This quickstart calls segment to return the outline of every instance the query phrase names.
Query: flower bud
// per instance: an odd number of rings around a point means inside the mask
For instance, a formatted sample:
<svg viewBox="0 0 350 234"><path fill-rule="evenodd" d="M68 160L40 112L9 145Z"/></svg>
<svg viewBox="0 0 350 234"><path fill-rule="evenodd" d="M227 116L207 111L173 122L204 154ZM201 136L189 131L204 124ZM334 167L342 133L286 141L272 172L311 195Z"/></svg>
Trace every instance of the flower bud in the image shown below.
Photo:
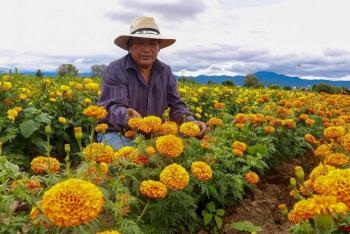
<svg viewBox="0 0 350 234"><path fill-rule="evenodd" d="M74 130L76 139L79 141L81 140L83 136L82 131L82 127L75 127Z"/></svg>
<svg viewBox="0 0 350 234"><path fill-rule="evenodd" d="M301 181L304 181L304 178L305 174L302 167L300 166L296 166L295 169L295 174L297 179Z"/></svg>
<svg viewBox="0 0 350 234"><path fill-rule="evenodd" d="M47 125L45 128L45 134L47 135L51 135L52 131L51 126Z"/></svg>
<svg viewBox="0 0 350 234"><path fill-rule="evenodd" d="M69 154L71 149L70 150L70 145L69 144L65 144L64 147L66 154Z"/></svg>
<svg viewBox="0 0 350 234"><path fill-rule="evenodd" d="M1 156L3 152L2 147L3 146L3 142L0 141L0 156Z"/></svg>
<svg viewBox="0 0 350 234"><path fill-rule="evenodd" d="M296 188L296 179L294 178L290 178L290 184L292 188Z"/></svg>

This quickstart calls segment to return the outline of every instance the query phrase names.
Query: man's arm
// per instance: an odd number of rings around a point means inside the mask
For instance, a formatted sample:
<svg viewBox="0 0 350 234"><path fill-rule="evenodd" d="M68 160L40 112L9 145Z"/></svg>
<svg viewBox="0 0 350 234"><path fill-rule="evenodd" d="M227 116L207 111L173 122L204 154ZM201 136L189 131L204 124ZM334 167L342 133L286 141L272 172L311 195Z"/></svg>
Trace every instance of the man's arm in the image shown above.
<svg viewBox="0 0 350 234"><path fill-rule="evenodd" d="M112 129L118 131L122 131L123 128L127 128L128 120L128 116L129 100L127 84L127 79L123 80L118 74L117 67L111 64L103 71L103 77L101 91L101 95L98 104L103 106L108 110L108 115L101 121L107 123Z"/></svg>

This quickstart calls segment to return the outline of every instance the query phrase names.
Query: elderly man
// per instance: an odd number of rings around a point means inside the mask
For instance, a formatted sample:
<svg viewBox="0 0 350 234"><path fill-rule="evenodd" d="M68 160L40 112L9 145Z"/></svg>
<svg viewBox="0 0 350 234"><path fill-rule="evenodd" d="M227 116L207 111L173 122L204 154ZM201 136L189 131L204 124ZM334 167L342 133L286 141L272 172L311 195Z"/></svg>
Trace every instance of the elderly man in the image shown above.
<svg viewBox="0 0 350 234"><path fill-rule="evenodd" d="M121 48L128 51L128 54L120 59L112 62L104 71L102 85L102 92L98 104L104 106L108 111L108 116L101 121L109 125L105 138L108 144L117 149L121 148L125 145L131 145L131 142L121 134L128 128L128 122L129 118L152 115L161 116L166 108L170 107L169 116L171 120L180 124L187 121L194 121L200 126L203 132L206 128L203 122L195 120L187 108L185 104L180 98L177 89L177 81L169 66L158 60L157 57L159 50L172 45L176 39L163 38L155 21L152 17L146 17L142 16L135 19L131 26L129 35L120 35L115 39L114 43ZM100 142L104 139L99 134L96 139Z"/></svg>

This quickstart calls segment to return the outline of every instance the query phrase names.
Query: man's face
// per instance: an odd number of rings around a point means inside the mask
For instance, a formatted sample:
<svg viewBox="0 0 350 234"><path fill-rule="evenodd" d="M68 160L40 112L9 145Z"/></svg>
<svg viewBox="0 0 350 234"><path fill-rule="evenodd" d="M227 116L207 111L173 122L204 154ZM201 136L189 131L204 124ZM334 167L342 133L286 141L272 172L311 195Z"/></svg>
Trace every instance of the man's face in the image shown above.
<svg viewBox="0 0 350 234"><path fill-rule="evenodd" d="M132 38L132 42L130 47L129 48L129 53L131 54L134 61L138 67L145 68L151 68L156 59L159 51L159 40L155 39L137 38Z"/></svg>

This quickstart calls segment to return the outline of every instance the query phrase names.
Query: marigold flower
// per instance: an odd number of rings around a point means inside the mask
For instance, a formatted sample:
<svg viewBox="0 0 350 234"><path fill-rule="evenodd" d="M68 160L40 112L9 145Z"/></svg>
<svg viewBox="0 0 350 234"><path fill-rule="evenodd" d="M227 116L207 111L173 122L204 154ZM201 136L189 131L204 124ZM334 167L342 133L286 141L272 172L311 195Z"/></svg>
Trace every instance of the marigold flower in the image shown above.
<svg viewBox="0 0 350 234"><path fill-rule="evenodd" d="M152 146L147 146L145 150L145 151L148 156L151 156L155 154L156 152L155 148Z"/></svg>
<svg viewBox="0 0 350 234"><path fill-rule="evenodd" d="M328 138L328 139L332 139L336 140L342 137L343 135L344 137L345 131L344 127L340 126L335 126L337 127L329 127L324 130L324 136Z"/></svg>
<svg viewBox="0 0 350 234"><path fill-rule="evenodd" d="M135 147L129 146L125 146L121 148L120 147L119 151L116 152L116 156L119 157L129 158L129 157L136 149Z"/></svg>
<svg viewBox="0 0 350 234"><path fill-rule="evenodd" d="M178 164L174 163L164 168L160 174L160 181L165 184L166 187L170 189L176 190L180 190L184 188L188 185L189 181L189 175L185 168Z"/></svg>
<svg viewBox="0 0 350 234"><path fill-rule="evenodd" d="M328 155L327 155L324 161L324 164L328 165L337 166L341 166L347 163L348 163L349 159L350 158L346 155L342 153L333 153Z"/></svg>
<svg viewBox="0 0 350 234"><path fill-rule="evenodd" d="M225 104L220 102L216 102L214 105L214 108L217 109L221 110L222 109L225 107Z"/></svg>
<svg viewBox="0 0 350 234"><path fill-rule="evenodd" d="M58 120L58 122L62 124L66 124L67 123L67 119L64 117L59 117Z"/></svg>
<svg viewBox="0 0 350 234"><path fill-rule="evenodd" d="M182 152L184 148L184 146L181 138L177 137L173 135L164 135L166 136L161 136L156 139L156 148L159 153L166 157L175 158L173 157L178 157Z"/></svg>
<svg viewBox="0 0 350 234"><path fill-rule="evenodd" d="M41 206L43 212L49 220L58 226L65 227L75 226L87 223L92 220L95 219L102 209L104 204L104 200L103 195L99 188L90 182L79 179L69 179L55 185L47 191L45 192L40 206Z"/></svg>
<svg viewBox="0 0 350 234"><path fill-rule="evenodd" d="M306 114L300 114L299 117L300 119L305 121L306 120L308 119L308 115Z"/></svg>
<svg viewBox="0 0 350 234"><path fill-rule="evenodd" d="M236 150L240 150L241 152L245 152L247 148L246 144L242 142L238 141L236 141L231 145L233 146L231 146L233 150L236 149Z"/></svg>
<svg viewBox="0 0 350 234"><path fill-rule="evenodd" d="M306 141L311 144L317 144L317 142L314 136L310 134L306 134L304 137L305 141Z"/></svg>
<svg viewBox="0 0 350 234"><path fill-rule="evenodd" d="M236 122L235 127L240 129L244 127L246 125L243 123L237 123Z"/></svg>
<svg viewBox="0 0 350 234"><path fill-rule="evenodd" d="M211 126L220 126L224 123L223 122L222 120L218 118L213 117L209 119L206 123L206 124L208 127Z"/></svg>
<svg viewBox="0 0 350 234"><path fill-rule="evenodd" d="M11 121L15 121L15 120L18 116L18 111L13 108L14 109L9 109L7 112L7 118L11 120Z"/></svg>
<svg viewBox="0 0 350 234"><path fill-rule="evenodd" d="M199 127L196 123L192 122L184 122L186 123L182 123L180 127L180 132L187 136L193 137L197 136L200 132L200 128Z"/></svg>
<svg viewBox="0 0 350 234"><path fill-rule="evenodd" d="M161 125L161 120L159 117L155 116L149 116L142 118L141 121L138 126L138 130L139 130L142 132L147 133L156 132L160 129Z"/></svg>
<svg viewBox="0 0 350 234"><path fill-rule="evenodd" d="M99 124L95 127L95 131L98 132L100 132L104 134L105 132L108 128L108 124Z"/></svg>
<svg viewBox="0 0 350 234"><path fill-rule="evenodd" d="M350 209L342 202L337 201L336 197L332 196L326 196L314 195L313 197L305 200L302 200L296 203L291 211L288 215L289 220L294 223L298 223L302 221L305 221L317 215L325 215L340 214L344 214Z"/></svg>
<svg viewBox="0 0 350 234"><path fill-rule="evenodd" d="M243 153L240 149L236 149L236 148L232 150L234 155L235 155L239 157L243 156L244 152Z"/></svg>
<svg viewBox="0 0 350 234"><path fill-rule="evenodd" d="M247 115L242 113L237 113L239 114L236 114L234 121L234 123L241 123L243 124L247 122L248 120L248 119Z"/></svg>
<svg viewBox="0 0 350 234"><path fill-rule="evenodd" d="M212 178L212 174L213 174L212 170L209 165L204 162L198 161L196 161L191 164L191 172L193 175L195 177L200 180L207 181L205 180L209 180Z"/></svg>
<svg viewBox="0 0 350 234"><path fill-rule="evenodd" d="M289 129L294 128L296 127L296 124L293 119L286 119L282 121L282 124L288 128L291 128Z"/></svg>
<svg viewBox="0 0 350 234"><path fill-rule="evenodd" d="M12 86L11 82L3 81L5 82L0 82L0 88L6 91L11 89L12 87Z"/></svg>
<svg viewBox="0 0 350 234"><path fill-rule="evenodd" d="M245 179L248 183L253 184L257 184L259 181L259 176L254 172L250 171L245 174Z"/></svg>
<svg viewBox="0 0 350 234"><path fill-rule="evenodd" d="M344 136L342 140L342 145L349 153L350 151L350 135L349 133L345 135Z"/></svg>
<svg viewBox="0 0 350 234"><path fill-rule="evenodd" d="M176 135L178 131L178 127L176 123L177 122L167 121L165 122L161 125L160 130L159 129L160 134L165 135L170 135L168 134Z"/></svg>
<svg viewBox="0 0 350 234"><path fill-rule="evenodd" d="M93 105L84 109L83 113L85 116L95 118L99 120L100 119L104 118L108 113L105 108L100 106Z"/></svg>
<svg viewBox="0 0 350 234"><path fill-rule="evenodd" d="M20 179L13 181L11 185L11 188L14 189L18 186L22 186L28 189L29 190L33 190L41 187L40 181L36 180L28 179Z"/></svg>
<svg viewBox="0 0 350 234"><path fill-rule="evenodd" d="M83 156L85 160L99 162L111 163L115 158L115 154L113 149L111 146L103 144L104 143L93 143L86 146L83 151Z"/></svg>
<svg viewBox="0 0 350 234"><path fill-rule="evenodd" d="M142 119L143 118L130 118L128 121L128 125L133 129L137 129L141 123Z"/></svg>
<svg viewBox="0 0 350 234"><path fill-rule="evenodd" d="M320 157L324 157L331 153L331 148L330 146L326 144L321 144L323 145L318 146L315 151L315 155Z"/></svg>
<svg viewBox="0 0 350 234"><path fill-rule="evenodd" d="M309 118L304 122L307 124L311 126L315 124L315 120Z"/></svg>
<svg viewBox="0 0 350 234"><path fill-rule="evenodd" d="M265 126L264 129L265 133L269 133L267 134L274 133L275 132L275 128L273 126L267 125L269 126Z"/></svg>
<svg viewBox="0 0 350 234"><path fill-rule="evenodd" d="M140 191L144 196L155 199L159 199L164 198L167 194L167 187L161 182L152 180L148 180L146 181L142 181L142 182L139 189L140 189Z"/></svg>
<svg viewBox="0 0 350 234"><path fill-rule="evenodd" d="M83 135L82 131L82 127L74 127L74 130L75 136L78 141L82 139Z"/></svg>
<svg viewBox="0 0 350 234"><path fill-rule="evenodd" d="M126 136L124 137L130 138L130 139L135 137L136 136L136 132L132 130L127 130L129 131L126 131L124 135Z"/></svg>
<svg viewBox="0 0 350 234"><path fill-rule="evenodd" d="M94 163L88 166L84 172L83 173L84 178L96 184L98 184L107 179L108 177L108 164L106 163L103 162L99 163Z"/></svg>
<svg viewBox="0 0 350 234"><path fill-rule="evenodd" d="M39 157L35 157L31 162L31 168L33 172L37 174L41 174L49 172L56 172L60 171L60 164L58 160L56 158L44 156L37 156Z"/></svg>
<svg viewBox="0 0 350 234"><path fill-rule="evenodd" d="M314 168L313 169L309 175L310 180L313 181L314 181L320 176L326 175L329 171L336 169L335 167L329 165L325 165L321 163L316 167Z"/></svg>

